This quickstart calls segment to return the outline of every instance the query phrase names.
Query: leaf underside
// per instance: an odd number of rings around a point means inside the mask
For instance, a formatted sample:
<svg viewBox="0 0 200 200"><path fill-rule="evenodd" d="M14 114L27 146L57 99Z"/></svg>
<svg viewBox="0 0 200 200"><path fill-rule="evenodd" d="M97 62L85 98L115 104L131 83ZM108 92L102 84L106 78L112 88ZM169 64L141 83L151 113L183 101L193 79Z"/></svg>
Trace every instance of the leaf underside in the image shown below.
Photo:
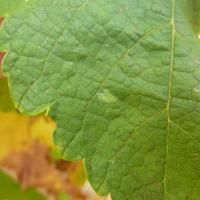
<svg viewBox="0 0 200 200"><path fill-rule="evenodd" d="M86 170L91 183L97 192L103 195L111 194L113 200L125 199L130 200L198 200L200 195L200 89L200 50L199 43L192 29L184 9L181 0L114 0L85 0L38 0L12 17L7 18L0 34L0 49L8 52L3 65L4 72L8 79L15 106L22 112L32 115L48 110L50 116L57 122L57 128L54 134L55 143L65 159L84 159Z"/></svg>

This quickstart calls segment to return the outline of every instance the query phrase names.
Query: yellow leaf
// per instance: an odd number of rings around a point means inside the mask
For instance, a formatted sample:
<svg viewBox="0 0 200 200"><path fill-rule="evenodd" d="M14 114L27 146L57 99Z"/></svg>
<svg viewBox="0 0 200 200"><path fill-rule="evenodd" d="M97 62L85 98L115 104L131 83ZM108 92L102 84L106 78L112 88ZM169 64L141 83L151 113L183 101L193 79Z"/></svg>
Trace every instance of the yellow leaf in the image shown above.
<svg viewBox="0 0 200 200"><path fill-rule="evenodd" d="M34 139L40 141L40 142L45 144L49 147L53 147L52 136L53 131L55 127L55 125L50 119L43 116L34 117L30 117L24 116L15 112L7 112L9 113L0 112L0 136L1 140L0 151L0 159L1 159L7 155L10 151L24 149L22 148L27 148L25 144Z"/></svg>

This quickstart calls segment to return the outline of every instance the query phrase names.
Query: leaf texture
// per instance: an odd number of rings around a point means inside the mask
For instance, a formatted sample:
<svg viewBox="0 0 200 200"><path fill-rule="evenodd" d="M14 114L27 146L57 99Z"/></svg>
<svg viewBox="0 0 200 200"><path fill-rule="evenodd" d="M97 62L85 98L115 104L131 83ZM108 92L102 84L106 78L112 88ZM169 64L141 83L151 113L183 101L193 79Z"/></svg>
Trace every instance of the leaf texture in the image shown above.
<svg viewBox="0 0 200 200"><path fill-rule="evenodd" d="M187 12L191 23L195 31L198 33L200 32L200 1L198 0L185 0L187 1L186 8L186 12Z"/></svg>
<svg viewBox="0 0 200 200"><path fill-rule="evenodd" d="M0 0L0 16L4 16L5 17L13 15L18 11L29 5L29 0L16 0L18 1L14 0ZM33 0L32 1L33 3Z"/></svg>
<svg viewBox="0 0 200 200"><path fill-rule="evenodd" d="M54 134L55 143L65 159L84 159L85 167L90 181L97 192L103 195L111 194L113 200L125 199L130 200L198 200L200 195L200 133L200 50L199 43L192 29L185 11L187 1L175 0L114 0L85 0L46 0L34 2L34 7L30 7L7 19L0 33L0 43L3 50L8 52L3 64L4 72L8 78L13 100L16 106L20 111L33 115L48 109L50 116L57 122L57 128Z"/></svg>

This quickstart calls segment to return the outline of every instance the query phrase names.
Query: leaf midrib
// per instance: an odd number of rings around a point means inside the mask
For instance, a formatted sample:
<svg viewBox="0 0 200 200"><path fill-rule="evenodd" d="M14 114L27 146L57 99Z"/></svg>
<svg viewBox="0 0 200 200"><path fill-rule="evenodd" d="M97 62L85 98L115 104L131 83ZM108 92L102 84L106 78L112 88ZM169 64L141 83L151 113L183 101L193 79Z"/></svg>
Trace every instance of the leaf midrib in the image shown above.
<svg viewBox="0 0 200 200"><path fill-rule="evenodd" d="M171 23L172 33L171 38L172 36L171 53L171 58L170 67L169 78L168 93L167 110L167 128L166 145L166 150L164 174L164 182L163 180L164 188L163 199L167 199L165 198L166 190L166 179L167 165L168 159L169 143L170 125L171 120L170 117L170 112L171 94L172 80L173 76L174 60L175 42L175 32L176 34L175 25L175 0L171 0L172 9L171 16Z"/></svg>

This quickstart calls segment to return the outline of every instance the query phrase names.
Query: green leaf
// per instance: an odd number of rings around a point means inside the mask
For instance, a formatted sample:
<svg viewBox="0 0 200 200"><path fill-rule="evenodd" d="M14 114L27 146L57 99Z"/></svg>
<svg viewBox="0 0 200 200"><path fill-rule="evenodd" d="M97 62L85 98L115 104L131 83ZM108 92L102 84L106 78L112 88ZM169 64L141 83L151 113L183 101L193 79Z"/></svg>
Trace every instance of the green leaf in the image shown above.
<svg viewBox="0 0 200 200"><path fill-rule="evenodd" d="M33 189L31 188L28 189L24 191L22 191L21 187L20 189L20 185L5 174L4 172L0 171L0 199L3 200L43 200L47 199Z"/></svg>
<svg viewBox="0 0 200 200"><path fill-rule="evenodd" d="M0 79L0 111L9 111L14 109L14 107L12 103L8 88L7 81L6 79Z"/></svg>
<svg viewBox="0 0 200 200"><path fill-rule="evenodd" d="M112 200L183 200L187 199L198 200L200 195L200 186L199 182L200 170L200 46L185 13L186 2L179 0L114 0L85 0L43 0L35 4L34 8L29 8L8 19L1 31L0 42L8 52L4 61L4 71L9 80L12 95L15 105L20 111L33 115L48 109L50 116L58 123L54 136L55 143L65 159L84 159L86 171L90 181L97 192L104 195L111 193Z"/></svg>
<svg viewBox="0 0 200 200"><path fill-rule="evenodd" d="M30 0L16 0L18 1L14 0L0 0L0 5L1 3L0 10L0 16L5 16L3 17L10 16L12 14L13 14L17 11L21 9L27 4L28 4L28 1Z"/></svg>
<svg viewBox="0 0 200 200"><path fill-rule="evenodd" d="M192 26L193 24L194 29L196 32L200 32L200 1L198 0L185 0L187 1L186 8L188 10L189 18L191 22Z"/></svg>

